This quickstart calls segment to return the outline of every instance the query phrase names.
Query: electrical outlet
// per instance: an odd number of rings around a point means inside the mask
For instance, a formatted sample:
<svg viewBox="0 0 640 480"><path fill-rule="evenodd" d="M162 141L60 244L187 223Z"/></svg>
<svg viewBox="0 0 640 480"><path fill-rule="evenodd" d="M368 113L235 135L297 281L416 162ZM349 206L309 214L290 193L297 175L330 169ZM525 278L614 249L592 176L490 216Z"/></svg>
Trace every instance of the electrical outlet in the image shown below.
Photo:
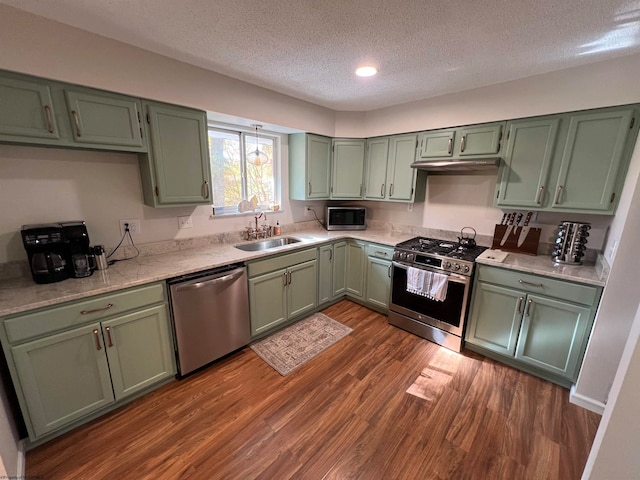
<svg viewBox="0 0 640 480"><path fill-rule="evenodd" d="M193 227L192 220L191 216L179 216L178 219L178 225L180 229L184 229L191 228Z"/></svg>
<svg viewBox="0 0 640 480"><path fill-rule="evenodd" d="M412 203L408 203L407 206L407 210L410 212L414 211L413 210L414 204Z"/></svg>
<svg viewBox="0 0 640 480"><path fill-rule="evenodd" d="M307 206L305 207L304 216L306 217L312 214L312 208L311 206Z"/></svg>
<svg viewBox="0 0 640 480"><path fill-rule="evenodd" d="M120 232L123 237L125 234L126 224L128 224L130 234L133 238L133 236L141 234L141 225L139 219L123 219L119 221L120 223Z"/></svg>

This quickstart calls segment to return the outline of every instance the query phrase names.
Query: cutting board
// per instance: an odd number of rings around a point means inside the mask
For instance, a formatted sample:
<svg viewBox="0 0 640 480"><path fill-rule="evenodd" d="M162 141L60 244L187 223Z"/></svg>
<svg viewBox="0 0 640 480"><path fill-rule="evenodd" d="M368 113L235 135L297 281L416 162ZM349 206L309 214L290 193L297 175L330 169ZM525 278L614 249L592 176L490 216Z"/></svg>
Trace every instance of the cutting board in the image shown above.
<svg viewBox="0 0 640 480"><path fill-rule="evenodd" d="M506 259L509 253L504 251L499 250L487 249L475 259L478 260L488 260L501 263Z"/></svg>
<svg viewBox="0 0 640 480"><path fill-rule="evenodd" d="M535 228L531 227L527 236L521 246L517 245L518 240L521 232L524 227L521 226L513 228L506 240L504 244L501 244L502 239L509 226L500 224L495 226L492 249L496 250L500 250L508 252L521 253L531 255L537 255L539 240L541 232L541 228Z"/></svg>

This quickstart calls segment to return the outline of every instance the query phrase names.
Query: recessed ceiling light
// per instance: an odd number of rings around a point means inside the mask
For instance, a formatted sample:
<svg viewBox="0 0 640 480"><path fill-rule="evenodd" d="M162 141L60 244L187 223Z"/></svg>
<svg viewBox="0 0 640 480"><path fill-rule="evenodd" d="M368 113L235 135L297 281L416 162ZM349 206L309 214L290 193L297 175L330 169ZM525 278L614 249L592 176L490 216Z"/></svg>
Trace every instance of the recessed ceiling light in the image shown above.
<svg viewBox="0 0 640 480"><path fill-rule="evenodd" d="M363 66L356 69L356 75L357 75L361 77L369 77L375 75L378 71L379 70L375 67L371 66Z"/></svg>

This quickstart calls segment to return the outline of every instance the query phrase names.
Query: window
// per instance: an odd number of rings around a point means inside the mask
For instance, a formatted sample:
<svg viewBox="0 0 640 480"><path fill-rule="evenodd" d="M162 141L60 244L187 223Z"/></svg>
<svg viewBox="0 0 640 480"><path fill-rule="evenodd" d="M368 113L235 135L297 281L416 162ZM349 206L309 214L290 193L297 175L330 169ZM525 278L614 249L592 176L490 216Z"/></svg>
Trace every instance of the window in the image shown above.
<svg viewBox="0 0 640 480"><path fill-rule="evenodd" d="M211 168L211 181L213 197L214 214L225 214L242 213L248 211L256 211L273 210L279 203L278 185L276 181L278 162L277 142L278 137L261 133L256 137L255 132L246 132L214 127L209 127L209 144ZM265 153L269 159L267 163L259 165L251 164L247 159L247 153L254 152L256 148Z"/></svg>

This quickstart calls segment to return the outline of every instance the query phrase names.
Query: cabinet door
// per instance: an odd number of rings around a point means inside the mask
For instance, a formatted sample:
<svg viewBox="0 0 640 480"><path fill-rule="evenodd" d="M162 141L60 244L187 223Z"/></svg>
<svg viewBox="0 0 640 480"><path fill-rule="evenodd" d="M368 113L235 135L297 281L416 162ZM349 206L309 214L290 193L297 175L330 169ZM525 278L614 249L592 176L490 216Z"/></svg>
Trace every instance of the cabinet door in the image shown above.
<svg viewBox="0 0 640 480"><path fill-rule="evenodd" d="M256 335L272 328L286 321L287 317L286 312L286 297L287 273L286 269L283 269L263 275L249 279L249 292L251 324L251 334Z"/></svg>
<svg viewBox="0 0 640 480"><path fill-rule="evenodd" d="M7 141L37 143L39 139L60 139L59 133L53 108L50 88L46 83L16 78L0 77L0 139Z"/></svg>
<svg viewBox="0 0 640 480"><path fill-rule="evenodd" d="M543 202L545 190L548 188L547 181L558 130L559 118L539 120L524 120L507 123L507 143L499 189L496 205L512 207L540 207Z"/></svg>
<svg viewBox="0 0 640 480"><path fill-rule="evenodd" d="M387 310L390 290L391 278L391 263L390 261L368 256L366 296L366 301L373 305L385 310Z"/></svg>
<svg viewBox="0 0 640 480"><path fill-rule="evenodd" d="M454 150L454 156L458 156L462 157L469 156L494 155L500 151L503 123L493 123L467 127L459 129Z"/></svg>
<svg viewBox="0 0 640 480"><path fill-rule="evenodd" d="M11 348L30 419L34 437L38 437L64 426L113 402L114 398L100 325L96 323Z"/></svg>
<svg viewBox="0 0 640 480"><path fill-rule="evenodd" d="M288 268L289 280L289 284L287 288L287 317L292 318L297 317L305 313L314 311L318 304L317 299L317 263L315 259L304 263L293 266Z"/></svg>
<svg viewBox="0 0 640 480"><path fill-rule="evenodd" d="M333 249L333 268L332 287L333 285L332 297L334 298L346 294L346 283L347 261L347 241L342 241L334 244Z"/></svg>
<svg viewBox="0 0 640 480"><path fill-rule="evenodd" d="M573 304L535 295L528 295L522 325L515 356L519 360L523 362L572 380L576 380L578 367L582 356L592 318L592 313L591 309Z"/></svg>
<svg viewBox="0 0 640 480"><path fill-rule="evenodd" d="M333 199L362 199L364 163L364 152L365 140L333 140L333 160L331 192L330 197Z"/></svg>
<svg viewBox="0 0 640 480"><path fill-rule="evenodd" d="M346 293L351 296L359 298L364 298L365 277L366 265L366 243L354 241L356 242L347 242L347 268Z"/></svg>
<svg viewBox="0 0 640 480"><path fill-rule="evenodd" d="M385 198L386 189L387 162L389 147L389 138L376 138L367 140L365 172L365 199L380 200Z"/></svg>
<svg viewBox="0 0 640 480"><path fill-rule="evenodd" d="M161 380L173 376L175 372L172 343L166 305L160 305L113 319L102 324L102 329L115 397L118 400L144 389Z"/></svg>
<svg viewBox="0 0 640 480"><path fill-rule="evenodd" d="M78 143L85 143L95 147L104 146L132 147L133 152L146 150L142 137L141 122L141 101L135 98L99 92L81 90L65 89L65 94L68 106L74 141ZM122 150L127 148L118 148Z"/></svg>
<svg viewBox="0 0 640 480"><path fill-rule="evenodd" d="M152 194L154 198L154 206L162 205L166 206L179 205L211 204L210 185L210 168L208 150L208 139L205 112L161 104L150 103L146 105L151 138L150 165L152 172ZM149 200L145 194L145 201ZM145 173L144 167L141 173Z"/></svg>
<svg viewBox="0 0 640 480"><path fill-rule="evenodd" d="M332 283L333 271L333 245L324 245L319 248L318 269L318 303L321 304L328 302L333 298L333 287Z"/></svg>
<svg viewBox="0 0 640 480"><path fill-rule="evenodd" d="M328 199L330 196L330 183L331 177L330 173L331 165L331 140L330 138L313 135L307 135L307 141L306 145L307 151L306 159L307 183L307 198L312 199Z"/></svg>
<svg viewBox="0 0 640 480"><path fill-rule="evenodd" d="M481 282L476 282L473 294L473 299L465 341L504 355L514 356L526 295L519 291Z"/></svg>
<svg viewBox="0 0 640 480"><path fill-rule="evenodd" d="M455 137L455 130L448 130L446 131L440 131L428 132L421 135L420 146L420 159L442 158L451 157L453 153L453 149Z"/></svg>
<svg viewBox="0 0 640 480"><path fill-rule="evenodd" d="M625 149L625 143L629 133L634 111L629 109L571 116L568 135L563 152L558 180L553 196L552 208L587 211L612 212L615 206L614 189L617 183Z"/></svg>
<svg viewBox="0 0 640 480"><path fill-rule="evenodd" d="M410 165L414 162L416 151L417 135L401 135L391 137L390 142L388 165L387 180L389 184L387 197L389 200L410 202L413 201L416 178L416 171Z"/></svg>

